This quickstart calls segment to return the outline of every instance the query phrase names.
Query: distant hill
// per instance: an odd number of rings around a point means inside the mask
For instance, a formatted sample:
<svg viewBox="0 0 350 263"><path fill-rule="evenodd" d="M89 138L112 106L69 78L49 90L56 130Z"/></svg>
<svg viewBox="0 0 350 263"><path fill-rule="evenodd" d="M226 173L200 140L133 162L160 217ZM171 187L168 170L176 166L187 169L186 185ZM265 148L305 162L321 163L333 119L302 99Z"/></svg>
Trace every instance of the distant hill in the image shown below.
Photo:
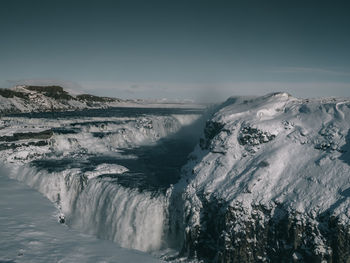
<svg viewBox="0 0 350 263"><path fill-rule="evenodd" d="M101 97L88 94L73 95L66 91L61 86L31 86L22 85L20 86L16 86L11 89L0 89L0 113L7 113L32 112L51 111L78 110L92 108L105 108L118 106L122 101L121 99L106 97Z"/></svg>

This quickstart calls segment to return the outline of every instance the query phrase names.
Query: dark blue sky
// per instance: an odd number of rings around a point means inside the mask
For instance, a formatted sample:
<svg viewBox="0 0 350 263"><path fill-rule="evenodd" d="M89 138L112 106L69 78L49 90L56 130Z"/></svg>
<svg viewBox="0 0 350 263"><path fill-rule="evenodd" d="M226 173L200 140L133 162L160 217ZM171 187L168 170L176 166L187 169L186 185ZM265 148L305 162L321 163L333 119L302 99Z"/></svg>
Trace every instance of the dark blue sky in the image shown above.
<svg viewBox="0 0 350 263"><path fill-rule="evenodd" d="M262 94L272 91L287 91L296 96L350 96L350 3L337 1L233 1L207 0L117 1L30 1L2 0L0 4L0 86L4 87L24 83L49 84L56 83L74 89L102 95L136 98L166 97L173 98L189 98L199 100L219 100L231 95L246 94Z"/></svg>

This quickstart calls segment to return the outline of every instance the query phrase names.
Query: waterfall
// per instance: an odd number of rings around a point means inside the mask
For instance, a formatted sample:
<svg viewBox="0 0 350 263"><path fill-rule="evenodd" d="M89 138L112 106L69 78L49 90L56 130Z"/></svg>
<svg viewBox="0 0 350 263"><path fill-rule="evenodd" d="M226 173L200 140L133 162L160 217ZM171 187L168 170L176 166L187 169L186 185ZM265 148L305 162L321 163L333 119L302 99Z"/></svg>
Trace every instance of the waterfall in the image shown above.
<svg viewBox="0 0 350 263"><path fill-rule="evenodd" d="M49 173L33 169L35 168L15 166L10 171L9 177L24 182L28 185L36 189L53 202L57 204L58 207L65 216L68 225L85 233L92 234L102 239L106 239L111 240L123 247L137 249L143 251L152 251L160 249L164 243L164 233L167 219L166 216L167 204L165 195L159 194L155 194L147 191L141 192L137 189L129 189L112 182L107 179L94 178L89 180L76 170L66 170L61 172Z"/></svg>
<svg viewBox="0 0 350 263"><path fill-rule="evenodd" d="M168 218L174 214L169 212L171 187L166 191L167 187L178 180L180 167L187 161L186 157L196 143L197 133L201 131L201 126L197 122L199 115L185 115L154 116L131 118L116 118L112 120L94 119L80 120L76 119L53 121L34 120L45 130L52 126L53 135L41 146L20 143L20 147L3 151L0 158L5 160L10 171L8 176L24 183L40 192L57 206L61 214L65 216L65 224L81 232L94 235L101 239L111 240L123 247L151 252L177 245L179 237L170 231L180 230L169 225L178 220ZM11 125L24 126L28 123L33 126L33 120L24 118L15 122L11 120Z"/></svg>
<svg viewBox="0 0 350 263"><path fill-rule="evenodd" d="M83 230L83 232L87 232L98 236L99 238L112 240L119 244L123 247L132 248L144 251L151 251L160 249L163 241L166 204L164 195L152 196L151 192L140 192L136 189L130 189L105 181L99 181L95 179L89 182L83 192L78 198L72 217L72 225Z"/></svg>

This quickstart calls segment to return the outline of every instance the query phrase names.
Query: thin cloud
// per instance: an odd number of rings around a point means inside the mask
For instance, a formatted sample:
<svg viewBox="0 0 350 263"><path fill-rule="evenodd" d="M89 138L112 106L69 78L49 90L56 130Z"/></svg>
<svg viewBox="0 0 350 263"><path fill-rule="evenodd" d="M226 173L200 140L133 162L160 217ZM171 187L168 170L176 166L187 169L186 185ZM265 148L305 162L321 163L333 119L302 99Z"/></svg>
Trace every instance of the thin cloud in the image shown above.
<svg viewBox="0 0 350 263"><path fill-rule="evenodd" d="M339 76L350 76L350 72L334 70L321 68L305 67L281 67L283 68L275 69L268 72L275 73L310 73L323 74Z"/></svg>
<svg viewBox="0 0 350 263"><path fill-rule="evenodd" d="M346 82L273 82L257 82L232 82L203 84L195 83L150 82L142 83L118 82L87 82L81 83L85 88L99 95L113 96L128 99L158 99L162 98L175 99L190 99L199 102L218 102L226 100L229 96L250 95L263 95L269 93L278 91L287 92L296 97L312 97L329 96L350 97L350 83ZM138 85L138 90L129 88L133 85Z"/></svg>
<svg viewBox="0 0 350 263"><path fill-rule="evenodd" d="M350 97L350 82L283 82L266 82L262 81L248 82L198 83L183 83L161 82L135 82L89 81L76 83L67 81L47 80L42 80L32 79L30 80L12 80L7 82L13 86L22 84L33 85L60 85L69 90L73 90L74 92L87 93L103 96L117 97L125 99L157 99L166 98L170 100L182 100L189 99L198 102L218 102L226 100L229 96L252 95L262 95L273 92L280 91L287 92L296 97L314 97L327 96Z"/></svg>
<svg viewBox="0 0 350 263"><path fill-rule="evenodd" d="M130 89L139 89L140 87L140 86L136 84L132 84L131 86L130 84Z"/></svg>
<svg viewBox="0 0 350 263"><path fill-rule="evenodd" d="M136 93L134 91L129 89L125 89L124 91L123 89L123 92L130 95L134 95Z"/></svg>

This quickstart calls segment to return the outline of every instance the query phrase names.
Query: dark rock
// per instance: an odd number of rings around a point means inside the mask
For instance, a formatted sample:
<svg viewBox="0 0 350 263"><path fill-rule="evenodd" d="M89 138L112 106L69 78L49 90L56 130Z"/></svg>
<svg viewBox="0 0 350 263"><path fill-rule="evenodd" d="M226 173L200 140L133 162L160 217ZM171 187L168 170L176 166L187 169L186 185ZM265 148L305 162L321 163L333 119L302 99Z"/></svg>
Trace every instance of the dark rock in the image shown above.
<svg viewBox="0 0 350 263"><path fill-rule="evenodd" d="M37 132L17 133L15 133L11 136L4 136L0 137L0 141L4 141L8 142L21 140L28 139L50 139L53 134L54 133L50 130L43 130L45 131Z"/></svg>
<svg viewBox="0 0 350 263"><path fill-rule="evenodd" d="M190 258L196 257L204 262L307 262L328 262L350 262L350 228L341 224L338 218L327 215L317 218L317 222L310 220L300 220L300 216L306 216L296 212L292 213L287 211L281 206L276 207L274 213L267 208L262 206L253 207L253 214L247 215L241 207L232 207L219 200L212 198L208 201L203 195L201 199L202 207L200 224L193 229L187 229L181 255L186 255ZM327 248L323 251L319 249L320 243ZM242 220L243 216L249 220Z"/></svg>
<svg viewBox="0 0 350 263"><path fill-rule="evenodd" d="M208 149L211 143L212 139L220 133L224 127L224 124L218 122L208 121L207 120L206 125L204 131L204 138L201 138L200 141L200 145L201 149Z"/></svg>
<svg viewBox="0 0 350 263"><path fill-rule="evenodd" d="M64 224L65 222L65 216L63 215L59 215L59 223Z"/></svg>
<svg viewBox="0 0 350 263"><path fill-rule="evenodd" d="M266 143L272 140L276 137L274 134L270 134L269 132L265 132L256 128L255 128L248 126L244 126L246 127L242 127L238 140L241 145L257 145L261 144Z"/></svg>

